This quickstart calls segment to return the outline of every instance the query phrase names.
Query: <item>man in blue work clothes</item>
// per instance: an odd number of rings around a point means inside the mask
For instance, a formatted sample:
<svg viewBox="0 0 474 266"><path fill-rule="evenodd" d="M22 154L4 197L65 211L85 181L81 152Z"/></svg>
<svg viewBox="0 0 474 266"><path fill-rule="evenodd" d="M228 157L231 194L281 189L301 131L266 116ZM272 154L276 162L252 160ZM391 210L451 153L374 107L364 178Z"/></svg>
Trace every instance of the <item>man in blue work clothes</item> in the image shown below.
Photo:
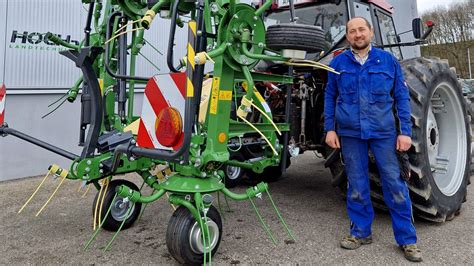
<svg viewBox="0 0 474 266"><path fill-rule="evenodd" d="M368 171L368 151L372 151L381 177L384 200L390 211L395 239L404 252L406 258L411 261L422 261L421 251L416 246L417 236L412 220L412 210L407 185L401 177L396 152L409 150L411 143L411 128L409 95L399 63L390 53L371 46L371 41L374 35L370 22L360 16L347 21L346 36L351 48L333 59L331 65L340 75L329 73L328 81L325 93L325 120L326 142L332 149L341 148L346 173L348 178L347 209L350 220L350 235L341 240L341 247L348 249L358 249L361 245L372 243L371 226L375 215L370 198L370 189ZM399 121L398 129L395 122L395 115Z"/></svg>

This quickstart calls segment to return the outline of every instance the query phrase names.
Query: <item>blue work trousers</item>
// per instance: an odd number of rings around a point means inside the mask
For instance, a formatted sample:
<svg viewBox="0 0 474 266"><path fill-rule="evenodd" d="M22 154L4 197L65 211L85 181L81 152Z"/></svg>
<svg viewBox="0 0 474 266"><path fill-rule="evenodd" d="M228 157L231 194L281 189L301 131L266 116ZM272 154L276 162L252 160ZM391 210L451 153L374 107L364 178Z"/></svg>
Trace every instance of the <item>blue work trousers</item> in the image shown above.
<svg viewBox="0 0 474 266"><path fill-rule="evenodd" d="M368 151L371 150L374 156L381 178L384 200L389 209L392 220L392 226L395 238L398 245L404 245L413 244L417 241L415 228L412 221L412 208L407 186L404 180L401 178L399 166L396 154L396 138L370 139L366 140L352 137L341 137L342 151L345 168L348 179L347 204L347 209L351 224L350 231L351 235L360 238L364 238L371 235L371 227L374 217L374 211L371 203L368 164Z"/></svg>

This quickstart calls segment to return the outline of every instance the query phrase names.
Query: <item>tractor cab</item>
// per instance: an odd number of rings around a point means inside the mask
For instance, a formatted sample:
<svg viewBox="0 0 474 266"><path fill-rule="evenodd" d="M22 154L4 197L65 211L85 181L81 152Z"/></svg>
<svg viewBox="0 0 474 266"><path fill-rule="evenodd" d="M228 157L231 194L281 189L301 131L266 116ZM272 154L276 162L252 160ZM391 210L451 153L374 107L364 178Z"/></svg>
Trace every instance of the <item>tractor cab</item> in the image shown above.
<svg viewBox="0 0 474 266"><path fill-rule="evenodd" d="M343 49L347 49L348 45L345 37L346 29L346 23L350 18L357 17L364 17L372 24L375 35L373 42L375 46L380 47L390 52L401 61L403 57L401 46L415 45L419 44L418 42L406 43L401 43L400 38L395 26L392 16L394 9L390 4L383 0L295 0L293 4L294 8L291 9L289 0L280 0L273 3L272 7L266 14L266 21L267 26L283 23L289 23L292 19L292 12L295 23L318 26L324 31L324 40L326 49L316 54L309 54L306 58L327 63ZM421 39L422 26L419 18L414 18L412 24L412 31L416 39Z"/></svg>

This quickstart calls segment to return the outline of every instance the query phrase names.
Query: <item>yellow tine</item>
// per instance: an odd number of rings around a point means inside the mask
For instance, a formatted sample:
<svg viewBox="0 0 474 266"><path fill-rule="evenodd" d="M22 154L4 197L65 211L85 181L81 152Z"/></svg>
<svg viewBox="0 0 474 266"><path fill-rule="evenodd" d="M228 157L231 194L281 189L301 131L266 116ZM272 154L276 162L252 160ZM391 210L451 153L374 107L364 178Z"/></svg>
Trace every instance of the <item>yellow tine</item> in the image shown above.
<svg viewBox="0 0 474 266"><path fill-rule="evenodd" d="M251 105L258 110L261 114L267 118L276 130L279 135L282 135L280 130L279 129L270 117L262 110L256 105L252 102L251 101Z"/></svg>
<svg viewBox="0 0 474 266"><path fill-rule="evenodd" d="M88 185L86 190L82 196L82 198L84 198L90 189L91 185L90 184Z"/></svg>
<svg viewBox="0 0 474 266"><path fill-rule="evenodd" d="M66 175L62 177L61 181L57 187L53 192L46 202L38 212L35 216L37 217L45 208L51 200L58 190L66 178L67 175Z"/></svg>
<svg viewBox="0 0 474 266"><path fill-rule="evenodd" d="M22 212L22 211L28 204L36 194L47 178L51 173L51 169L50 169L38 186L31 196L30 197L26 202L21 208L18 212L18 214Z"/></svg>
<svg viewBox="0 0 474 266"><path fill-rule="evenodd" d="M172 204L170 204L174 211L176 210L176 206ZM168 199L169 199L169 194L167 191L165 194Z"/></svg>
<svg viewBox="0 0 474 266"><path fill-rule="evenodd" d="M277 151L275 149L271 143L268 139L262 132L246 119L242 116L239 116L240 120L241 119L253 129L262 136L274 153L276 155L278 155Z"/></svg>
<svg viewBox="0 0 474 266"><path fill-rule="evenodd" d="M120 34L115 35L105 42L104 45L106 45L113 40L118 37L122 35L130 33L136 31L144 29L143 27L138 27L140 28L137 28L129 30L119 33Z"/></svg>
<svg viewBox="0 0 474 266"><path fill-rule="evenodd" d="M101 186L99 191L97 200L94 212L93 219L93 229L95 232L97 219L97 214L100 198L101 200L101 195L103 190L103 186Z"/></svg>
<svg viewBox="0 0 474 266"><path fill-rule="evenodd" d="M139 19L134 21L129 22L121 27L113 33L116 34L120 32L120 31L129 26L132 25L137 22L141 22L142 20L143 19Z"/></svg>
<svg viewBox="0 0 474 266"><path fill-rule="evenodd" d="M98 220L99 220L99 224L101 224L101 217L102 209L104 202L105 197L107 192L108 186L109 183L107 178L105 179L104 179L103 183L105 183L105 188L103 192L102 198L99 211L99 215Z"/></svg>

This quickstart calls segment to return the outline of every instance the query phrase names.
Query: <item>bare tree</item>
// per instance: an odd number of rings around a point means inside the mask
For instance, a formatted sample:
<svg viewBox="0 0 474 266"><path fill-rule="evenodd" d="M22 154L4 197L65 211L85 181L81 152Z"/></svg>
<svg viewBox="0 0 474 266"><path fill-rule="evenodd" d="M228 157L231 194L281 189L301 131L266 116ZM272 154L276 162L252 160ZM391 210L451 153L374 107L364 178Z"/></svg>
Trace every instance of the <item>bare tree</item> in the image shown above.
<svg viewBox="0 0 474 266"><path fill-rule="evenodd" d="M474 48L474 0L465 0L464 2L458 3L452 3L448 8L444 7L437 7L422 14L422 19L426 21L430 20L436 23L432 33L427 40L428 46L422 47L422 54L425 56L434 56L448 59L452 65L456 68L459 75L463 77L468 77L468 67L467 52L468 46Z"/></svg>

